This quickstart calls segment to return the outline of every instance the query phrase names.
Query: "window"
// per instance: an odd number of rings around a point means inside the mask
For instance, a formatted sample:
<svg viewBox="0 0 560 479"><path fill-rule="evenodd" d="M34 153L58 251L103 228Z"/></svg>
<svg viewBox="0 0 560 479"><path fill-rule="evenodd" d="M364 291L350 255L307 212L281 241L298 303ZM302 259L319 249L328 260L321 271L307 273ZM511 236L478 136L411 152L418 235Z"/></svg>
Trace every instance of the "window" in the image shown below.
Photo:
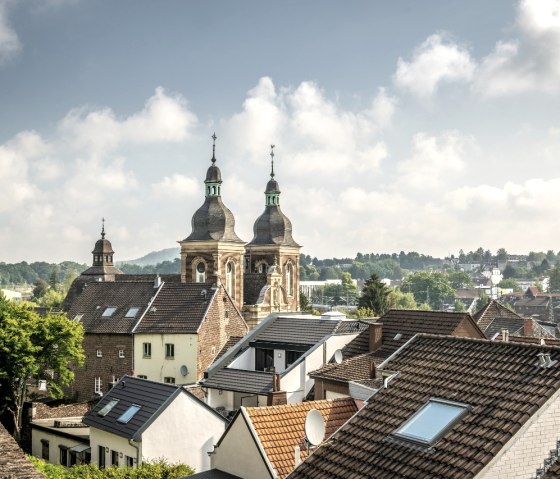
<svg viewBox="0 0 560 479"><path fill-rule="evenodd" d="M59 447L59 463L64 466L68 466L68 447L61 445Z"/></svg>
<svg viewBox="0 0 560 479"><path fill-rule="evenodd" d="M174 359L174 344L172 343L166 343L165 346L165 355L166 359Z"/></svg>
<svg viewBox="0 0 560 479"><path fill-rule="evenodd" d="M102 317L110 317L113 315L117 308L115 307L107 307L102 314Z"/></svg>
<svg viewBox="0 0 560 479"><path fill-rule="evenodd" d="M143 343L143 357L146 358L151 358L151 343L147 342L145 343Z"/></svg>
<svg viewBox="0 0 560 479"><path fill-rule="evenodd" d="M96 413L100 416L106 416L116 405L119 401L118 399L112 399L101 409Z"/></svg>
<svg viewBox="0 0 560 479"><path fill-rule="evenodd" d="M205 264L201 261L196 266L196 282L200 283L206 281L206 268Z"/></svg>
<svg viewBox="0 0 560 479"><path fill-rule="evenodd" d="M128 468L134 467L134 458L130 456L125 456L125 459L126 467L130 467Z"/></svg>
<svg viewBox="0 0 560 479"><path fill-rule="evenodd" d="M127 312L125 316L127 318L132 318L136 317L137 313L138 313L139 309L138 307L131 307Z"/></svg>
<svg viewBox="0 0 560 479"><path fill-rule="evenodd" d="M101 469L105 468L105 447L100 445L98 447L98 467Z"/></svg>
<svg viewBox="0 0 560 479"><path fill-rule="evenodd" d="M164 377L164 383L171 384L175 384L175 378L173 377Z"/></svg>
<svg viewBox="0 0 560 479"><path fill-rule="evenodd" d="M119 349L119 350L118 354L119 358L125 358L125 354L123 349Z"/></svg>
<svg viewBox="0 0 560 479"><path fill-rule="evenodd" d="M41 439L41 456L43 460L49 461L49 441L45 439Z"/></svg>
<svg viewBox="0 0 560 479"><path fill-rule="evenodd" d="M263 371L272 368L274 365L274 351L271 349L255 348L255 370L259 371Z"/></svg>
<svg viewBox="0 0 560 479"><path fill-rule="evenodd" d="M101 349L97 349L96 352L96 356L98 357L102 357L103 355L102 356L102 351Z"/></svg>
<svg viewBox="0 0 560 479"><path fill-rule="evenodd" d="M97 394L101 394L102 392L102 388L101 390L102 385L101 381L101 377L95 377L94 382L94 392Z"/></svg>
<svg viewBox="0 0 560 479"><path fill-rule="evenodd" d="M135 377L142 379L147 379L149 378L145 375L138 375Z"/></svg>
<svg viewBox="0 0 560 479"><path fill-rule="evenodd" d="M232 262L228 262L226 266L226 290L228 294L232 297L234 296L233 291L234 280L233 282L234 275L234 268Z"/></svg>
<svg viewBox="0 0 560 479"><path fill-rule="evenodd" d="M119 462L118 457L119 459L119 455L118 451L112 450L111 451L111 465L116 466L118 466Z"/></svg>
<svg viewBox="0 0 560 479"><path fill-rule="evenodd" d="M298 358L302 356L303 352L299 351L286 351L285 354L285 367L286 369L290 366L295 362L296 362Z"/></svg>
<svg viewBox="0 0 560 479"><path fill-rule="evenodd" d="M133 404L116 420L119 422L125 424L129 422L132 418L141 408L141 406Z"/></svg>
<svg viewBox="0 0 560 479"><path fill-rule="evenodd" d="M292 287L292 274L293 272L291 263L288 263L286 267L286 276L285 280L286 286L286 290L287 294L291 296L293 294Z"/></svg>
<svg viewBox="0 0 560 479"><path fill-rule="evenodd" d="M261 262L257 267L257 272L260 273L266 273L267 269L267 265L265 262Z"/></svg>
<svg viewBox="0 0 560 479"><path fill-rule="evenodd" d="M418 411L397 430L394 435L416 442L426 445L432 445L450 429L467 413L470 408L468 405L440 399L432 399Z"/></svg>

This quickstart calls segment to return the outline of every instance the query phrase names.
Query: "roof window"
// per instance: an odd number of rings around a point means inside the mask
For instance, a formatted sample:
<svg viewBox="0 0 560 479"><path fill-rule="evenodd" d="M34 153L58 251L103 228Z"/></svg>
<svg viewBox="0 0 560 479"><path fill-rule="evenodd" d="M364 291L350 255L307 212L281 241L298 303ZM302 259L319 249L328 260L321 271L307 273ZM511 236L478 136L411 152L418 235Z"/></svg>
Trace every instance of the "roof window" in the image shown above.
<svg viewBox="0 0 560 479"><path fill-rule="evenodd" d="M101 409L96 413L100 416L106 416L116 405L119 401L118 399L112 399Z"/></svg>
<svg viewBox="0 0 560 479"><path fill-rule="evenodd" d="M127 312L125 316L127 318L132 318L136 317L137 313L138 313L139 309L138 307L131 307Z"/></svg>
<svg viewBox="0 0 560 479"><path fill-rule="evenodd" d="M433 444L438 440L458 422L469 410L470 406L465 404L449 401L442 399L431 399L398 429L393 434L398 437L429 446Z"/></svg>
<svg viewBox="0 0 560 479"><path fill-rule="evenodd" d="M141 408L141 406L133 404L116 420L119 422L125 424L129 422L132 418Z"/></svg>
<svg viewBox="0 0 560 479"><path fill-rule="evenodd" d="M107 307L102 314L102 317L110 317L113 315L117 308L115 307Z"/></svg>

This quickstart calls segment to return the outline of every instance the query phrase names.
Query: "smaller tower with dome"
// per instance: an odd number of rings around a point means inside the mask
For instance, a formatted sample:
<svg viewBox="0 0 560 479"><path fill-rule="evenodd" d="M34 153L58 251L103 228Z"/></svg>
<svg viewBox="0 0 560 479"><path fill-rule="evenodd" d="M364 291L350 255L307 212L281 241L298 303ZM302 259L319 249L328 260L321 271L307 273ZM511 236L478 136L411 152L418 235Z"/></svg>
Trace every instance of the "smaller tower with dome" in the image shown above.
<svg viewBox="0 0 560 479"><path fill-rule="evenodd" d="M101 238L96 241L94 248L92 252L93 257L92 266L83 272L81 275L87 277L91 280L92 278L103 281L115 281L115 275L124 274L119 269L114 266L113 258L114 252L110 241L105 238L105 219L102 217L102 223Z"/></svg>

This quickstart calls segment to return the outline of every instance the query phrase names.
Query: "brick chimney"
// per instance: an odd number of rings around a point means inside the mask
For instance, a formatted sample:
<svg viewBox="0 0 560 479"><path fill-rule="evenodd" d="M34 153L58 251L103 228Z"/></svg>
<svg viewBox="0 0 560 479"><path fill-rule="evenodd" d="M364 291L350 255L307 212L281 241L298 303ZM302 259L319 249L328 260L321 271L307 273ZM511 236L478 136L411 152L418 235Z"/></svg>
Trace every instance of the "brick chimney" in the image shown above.
<svg viewBox="0 0 560 479"><path fill-rule="evenodd" d="M533 337L533 321L535 321L531 318L526 318L524 319L523 332L523 336L528 337Z"/></svg>
<svg viewBox="0 0 560 479"><path fill-rule="evenodd" d="M269 393L267 397L267 405L269 406L287 404L287 395L286 391L280 391L280 378L279 374L274 373L272 377L272 392Z"/></svg>
<svg viewBox="0 0 560 479"><path fill-rule="evenodd" d="M370 324L369 329L369 352L373 352L378 350L382 344L382 323L375 322L375 323Z"/></svg>

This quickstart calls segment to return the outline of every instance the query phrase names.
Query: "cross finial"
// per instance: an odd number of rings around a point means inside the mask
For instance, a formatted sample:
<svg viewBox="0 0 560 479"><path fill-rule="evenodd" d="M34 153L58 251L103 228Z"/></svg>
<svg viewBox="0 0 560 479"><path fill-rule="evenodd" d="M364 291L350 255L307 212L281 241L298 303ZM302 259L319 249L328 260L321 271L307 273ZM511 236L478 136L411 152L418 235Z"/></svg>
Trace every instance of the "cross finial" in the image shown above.
<svg viewBox="0 0 560 479"><path fill-rule="evenodd" d="M105 233L104 226L105 220L106 219L102 218L102 228L101 235L103 240L105 237Z"/></svg>
<svg viewBox="0 0 560 479"><path fill-rule="evenodd" d="M216 162L215 153L215 145L217 137L214 131L214 133L211 138L213 139L213 150L212 163L214 163Z"/></svg>
<svg viewBox="0 0 560 479"><path fill-rule="evenodd" d="M275 145L271 145L271 150L270 154L271 160L271 178L274 178L274 151Z"/></svg>

